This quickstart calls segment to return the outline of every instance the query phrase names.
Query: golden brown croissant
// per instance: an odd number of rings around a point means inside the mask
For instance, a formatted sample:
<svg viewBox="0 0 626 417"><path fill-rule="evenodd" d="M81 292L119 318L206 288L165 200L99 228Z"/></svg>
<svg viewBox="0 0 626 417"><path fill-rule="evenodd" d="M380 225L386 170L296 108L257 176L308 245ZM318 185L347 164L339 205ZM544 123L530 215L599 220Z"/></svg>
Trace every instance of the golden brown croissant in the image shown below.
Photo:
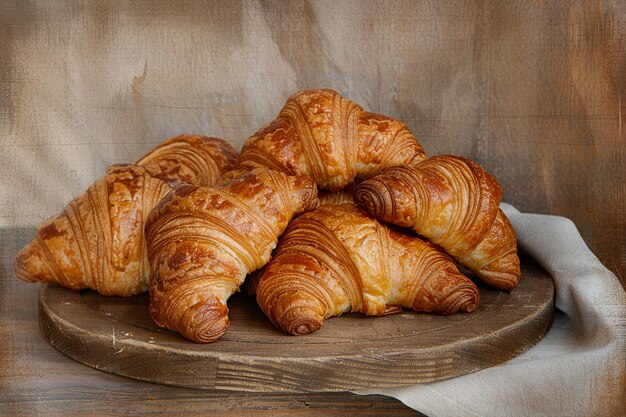
<svg viewBox="0 0 626 417"><path fill-rule="evenodd" d="M459 311L471 312L478 306L479 292L474 283L459 272L453 260L432 244L392 229L368 215L353 204L325 204L293 220L281 238L272 259L259 280L256 291L258 304L274 324L294 335L302 335L318 330L325 319L347 312L358 312L378 316L401 311L401 307L422 311L449 314Z"/></svg>
<svg viewBox="0 0 626 417"><path fill-rule="evenodd" d="M499 208L502 191L496 180L479 165L466 158L442 155L430 158L412 167L394 167L375 177L358 185L354 200L378 219L414 229L419 234L440 246L461 263L473 271L486 282L498 288L511 291L517 284L520 277L520 266L517 252L515 232L506 216Z"/></svg>
<svg viewBox="0 0 626 417"><path fill-rule="evenodd" d="M184 134L166 140L138 160L135 164L145 166L149 174L165 181L180 181L186 183L203 186L211 186L217 183L224 173L232 169L236 164L238 153L232 146L222 139L197 135Z"/></svg>
<svg viewBox="0 0 626 417"><path fill-rule="evenodd" d="M385 116L364 112L361 106L343 97L334 90L306 90L295 94L290 97L276 119L250 137L244 145L240 155L238 169L228 174L232 178L246 171L261 166L294 175L312 177L320 188L336 191L353 182L355 177L368 178L377 174L384 168L397 165L413 164L425 158L423 150L404 123Z"/></svg>
<svg viewBox="0 0 626 417"><path fill-rule="evenodd" d="M270 170L258 169L246 175L211 188L188 185L181 185L166 197L151 213L146 226L148 256L151 267L150 290L150 314L157 324L180 333L188 339L203 343L216 341L229 327L227 300L244 281L246 274L265 265L269 260L278 238L294 215L314 207L317 203L315 182L307 178L290 176Z"/></svg>
<svg viewBox="0 0 626 417"><path fill-rule="evenodd" d="M133 165L115 165L108 168L105 176L94 182L85 193L72 200L59 215L46 221L39 226L35 239L19 253L14 264L16 275L26 281L54 282L71 289L91 288L104 295L127 296L140 293L147 289L149 272L143 235L144 222L150 211L171 188L165 182L150 176L144 167Z"/></svg>

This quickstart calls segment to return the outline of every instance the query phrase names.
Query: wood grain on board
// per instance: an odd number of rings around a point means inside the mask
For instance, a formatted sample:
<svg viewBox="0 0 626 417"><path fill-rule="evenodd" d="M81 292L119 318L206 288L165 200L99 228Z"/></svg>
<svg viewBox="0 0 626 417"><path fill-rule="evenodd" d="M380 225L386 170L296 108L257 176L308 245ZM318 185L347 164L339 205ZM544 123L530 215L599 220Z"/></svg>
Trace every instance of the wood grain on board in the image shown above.
<svg viewBox="0 0 626 417"><path fill-rule="evenodd" d="M276 114L288 96L299 88L332 87L371 110L405 120L429 154L452 153L470 156L488 168L503 185L504 199L524 211L563 215L573 219L588 244L604 264L626 284L626 145L621 118L625 108L621 92L626 86L626 10L621 0L441 1L210 1L171 0L26 2L10 0L0 3L0 225L5 239L31 238L33 226L55 213L103 173L108 164L134 160L163 139L186 131L225 137L237 146ZM18 248L2 240L0 347L0 397L7 414L96 412L89 401L119 411L139 401L144 414L177 410L198 412L206 406L205 393L142 384L95 371L68 360L44 342L36 327L37 289L16 281L9 265ZM337 394L287 396L212 396L214 408L251 410L267 406L275 410L294 408L346 414L371 407L393 414L411 412L395 400ZM114 403L102 397L102 390L118 399Z"/></svg>

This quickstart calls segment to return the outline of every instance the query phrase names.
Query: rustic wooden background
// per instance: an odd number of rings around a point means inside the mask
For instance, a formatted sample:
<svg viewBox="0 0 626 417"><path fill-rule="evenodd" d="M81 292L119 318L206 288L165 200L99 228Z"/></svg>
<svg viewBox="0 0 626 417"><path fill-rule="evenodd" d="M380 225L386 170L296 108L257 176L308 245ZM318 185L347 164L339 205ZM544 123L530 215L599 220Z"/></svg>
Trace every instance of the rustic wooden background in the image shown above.
<svg viewBox="0 0 626 417"><path fill-rule="evenodd" d="M0 9L0 228L30 228L55 212L102 173L109 163L132 161L164 138L183 132L196 132L228 138L237 146L277 112L287 97L300 88L334 87L368 109L405 120L430 154L451 153L471 156L492 171L504 187L504 199L524 211L564 215L574 220L586 241L599 258L626 283L626 142L621 131L626 93L626 4L623 0L429 1L150 1L2 1ZM22 320L22 316L10 316L19 282L2 294L2 344L11 328L4 319ZM3 245L3 257L13 258L15 247ZM14 344L5 355L18 355L22 345ZM0 377L4 378L16 369L9 367ZM14 279L9 270L0 279Z"/></svg>

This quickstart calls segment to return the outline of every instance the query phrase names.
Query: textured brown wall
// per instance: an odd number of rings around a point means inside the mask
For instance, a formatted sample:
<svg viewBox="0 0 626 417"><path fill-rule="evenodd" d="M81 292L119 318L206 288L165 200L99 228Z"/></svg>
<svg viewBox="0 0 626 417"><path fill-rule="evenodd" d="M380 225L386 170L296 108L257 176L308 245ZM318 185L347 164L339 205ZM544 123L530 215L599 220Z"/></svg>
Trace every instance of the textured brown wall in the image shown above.
<svg viewBox="0 0 626 417"><path fill-rule="evenodd" d="M492 171L504 186L504 199L524 210L572 217L595 254L625 282L626 268L626 142L622 136L622 114L626 97L626 8L621 1L339 1L222 1L189 2L171 1L97 2L2 2L0 15L0 226L32 226L56 211L104 171L106 164L133 160L162 139L181 132L197 132L226 137L237 145L275 114L291 92L308 87L333 87L369 109L406 120L430 154L453 153L471 156Z"/></svg>

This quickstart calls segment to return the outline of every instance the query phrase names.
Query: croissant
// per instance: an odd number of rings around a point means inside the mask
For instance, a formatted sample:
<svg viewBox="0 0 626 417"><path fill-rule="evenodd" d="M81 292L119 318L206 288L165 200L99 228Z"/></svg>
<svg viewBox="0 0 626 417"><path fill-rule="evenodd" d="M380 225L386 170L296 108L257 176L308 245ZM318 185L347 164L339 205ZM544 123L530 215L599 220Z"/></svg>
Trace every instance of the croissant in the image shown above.
<svg viewBox="0 0 626 417"><path fill-rule="evenodd" d="M211 188L188 185L181 185L163 199L150 215L145 228L151 272L150 285L150 314L158 325L180 333L188 339L202 343L213 342L226 332L229 325L227 300L240 286L248 273L265 265L269 260L278 238L294 215L314 207L317 203L315 182L307 178L290 176L266 169L257 169L246 175Z"/></svg>
<svg viewBox="0 0 626 417"><path fill-rule="evenodd" d="M23 280L31 282L55 282L62 286L75 290L89 288L105 295L129 296L147 290L149 272L143 235L144 222L150 211L171 188L168 184L149 175L144 167L132 165L115 165L108 168L104 177L94 182L85 193L72 200L61 213L40 225L32 242L20 251L15 260L14 267L16 275Z"/></svg>
<svg viewBox="0 0 626 417"><path fill-rule="evenodd" d="M496 180L478 164L466 158L442 155L430 158L412 167L394 167L375 177L358 184L354 200L378 219L398 225L412 228L418 233L441 247L461 263L473 271L486 282L500 289L511 291L517 284L520 277L520 266L517 251L515 232L506 216L498 207L503 192Z"/></svg>
<svg viewBox="0 0 626 417"><path fill-rule="evenodd" d="M479 292L474 283L459 272L453 260L434 245L390 228L368 215L353 204L325 204L293 220L280 240L272 259L257 283L256 293L259 306L273 323L292 335L303 335L318 330L327 318L347 312L359 312L375 316L400 312L402 307L420 311L450 314L459 311L472 312L479 304Z"/></svg>
<svg viewBox="0 0 626 417"><path fill-rule="evenodd" d="M322 190L318 191L318 195L319 205L328 204L343 204L347 203L354 204L355 183L350 184L343 189L335 192L326 191ZM256 290L258 283L258 281L263 271L259 270L249 275L246 279L248 294L252 295L256 294Z"/></svg>
<svg viewBox="0 0 626 417"><path fill-rule="evenodd" d="M332 90L307 90L296 93L290 97L276 119L250 137L243 146L237 169L228 174L232 178L256 167L265 167L293 175L306 176L314 179L320 188L336 191L353 182L355 177L368 178L377 174L387 167L398 165L413 164L425 158L422 148L404 123L388 117L363 111L362 107Z"/></svg>
<svg viewBox="0 0 626 417"><path fill-rule="evenodd" d="M211 186L217 183L224 173L234 168L238 155L237 151L223 139L198 135L190 135L184 134L166 140L138 160L135 164L144 166L150 175L165 181L180 181L186 183L204 186Z"/></svg>

